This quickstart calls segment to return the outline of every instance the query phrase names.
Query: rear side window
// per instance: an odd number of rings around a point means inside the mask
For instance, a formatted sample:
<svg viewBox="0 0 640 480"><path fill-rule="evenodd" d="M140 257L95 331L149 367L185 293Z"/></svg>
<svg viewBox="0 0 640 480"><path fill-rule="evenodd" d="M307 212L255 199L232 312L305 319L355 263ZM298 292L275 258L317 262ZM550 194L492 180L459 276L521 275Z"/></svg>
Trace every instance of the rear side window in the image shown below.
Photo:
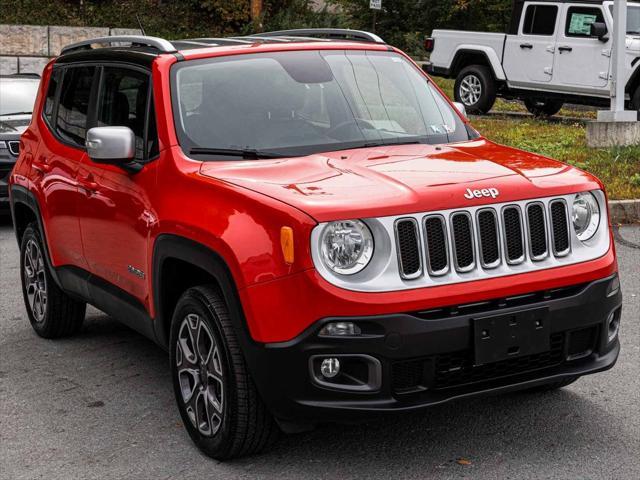
<svg viewBox="0 0 640 480"><path fill-rule="evenodd" d="M153 156L154 146L157 151L157 143L155 131L155 119L147 125L147 113L149 101L149 74L131 69L116 67L105 67L104 71L101 91L98 98L97 126L123 126L128 127L134 132L136 140L136 159L141 160L147 157L147 153Z"/></svg>
<svg viewBox="0 0 640 480"><path fill-rule="evenodd" d="M44 116L50 126L54 124L53 119L54 112L54 108L56 97L62 74L62 70L58 69L52 72L49 82L45 103L44 112Z"/></svg>
<svg viewBox="0 0 640 480"><path fill-rule="evenodd" d="M565 31L565 35L569 37L587 37L591 38L591 24L598 22L599 23L604 23L604 17L601 9L592 7L570 7L567 14L567 19Z"/></svg>
<svg viewBox="0 0 640 480"><path fill-rule="evenodd" d="M550 36L554 34L555 30L556 21L558 13L558 7L553 5L531 5L527 7L523 28L523 34L530 35Z"/></svg>
<svg viewBox="0 0 640 480"><path fill-rule="evenodd" d="M55 128L58 135L65 141L81 146L85 145L88 117L92 86L94 82L95 67L75 67L66 69L62 84Z"/></svg>

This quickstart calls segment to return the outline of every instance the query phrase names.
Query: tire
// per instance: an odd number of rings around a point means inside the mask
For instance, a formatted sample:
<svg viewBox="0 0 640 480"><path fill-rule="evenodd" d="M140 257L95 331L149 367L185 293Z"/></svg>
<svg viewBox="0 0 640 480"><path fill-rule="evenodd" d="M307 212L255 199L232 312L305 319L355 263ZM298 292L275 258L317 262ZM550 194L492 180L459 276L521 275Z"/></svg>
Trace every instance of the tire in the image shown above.
<svg viewBox="0 0 640 480"><path fill-rule="evenodd" d="M456 79L454 90L454 96L456 101L464 104L469 113L482 114L488 113L494 105L496 98L496 83L489 67L482 65L471 65L461 70Z"/></svg>
<svg viewBox="0 0 640 480"><path fill-rule="evenodd" d="M219 461L257 453L263 450L275 441L279 433L278 426L262 401L250 376L234 330L228 309L221 295L213 287L201 286L187 290L179 300L173 316L170 335L170 355L172 378L175 396L184 425L194 443L207 455Z"/></svg>
<svg viewBox="0 0 640 480"><path fill-rule="evenodd" d="M534 387L530 389L524 390L527 392L536 393L540 393L554 391L563 388L572 384L576 382L580 377L576 376L574 377L570 377L563 380L542 385Z"/></svg>
<svg viewBox="0 0 640 480"><path fill-rule="evenodd" d="M565 103L561 100L534 98L527 98L523 100L528 111L536 117L540 118L551 117L558 113Z"/></svg>
<svg viewBox="0 0 640 480"><path fill-rule="evenodd" d="M20 265L21 281L24 300L30 322L33 328L39 336L50 339L70 336L78 332L82 325L86 310L86 304L72 298L60 289L51 275L44 248L44 243L36 225L32 223L25 230L21 241L20 254Z"/></svg>
<svg viewBox="0 0 640 480"><path fill-rule="evenodd" d="M631 109L634 110L638 111L639 115L639 120L640 118L640 87L638 87L632 97L631 102Z"/></svg>

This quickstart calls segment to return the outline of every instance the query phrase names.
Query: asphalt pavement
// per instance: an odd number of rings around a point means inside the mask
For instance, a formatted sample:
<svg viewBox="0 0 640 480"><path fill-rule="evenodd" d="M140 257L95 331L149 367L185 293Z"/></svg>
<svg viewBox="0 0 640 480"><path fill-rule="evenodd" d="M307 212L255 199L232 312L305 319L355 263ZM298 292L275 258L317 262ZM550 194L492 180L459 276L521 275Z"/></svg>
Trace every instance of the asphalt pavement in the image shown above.
<svg viewBox="0 0 640 480"><path fill-rule="evenodd" d="M98 311L90 309L82 332L74 338L50 342L36 336L27 320L19 285L18 250L10 222L0 219L0 480L34 479L206 479L266 478L389 479L401 478L442 479L455 478L496 479L640 479L640 227L622 227L617 245L624 298L621 357L612 371L583 378L564 390L543 394L522 393L455 402L407 415L394 416L359 426L326 425L310 433L285 436L267 453L222 464L205 457L194 447L182 425L173 398L166 354L152 343Z"/></svg>

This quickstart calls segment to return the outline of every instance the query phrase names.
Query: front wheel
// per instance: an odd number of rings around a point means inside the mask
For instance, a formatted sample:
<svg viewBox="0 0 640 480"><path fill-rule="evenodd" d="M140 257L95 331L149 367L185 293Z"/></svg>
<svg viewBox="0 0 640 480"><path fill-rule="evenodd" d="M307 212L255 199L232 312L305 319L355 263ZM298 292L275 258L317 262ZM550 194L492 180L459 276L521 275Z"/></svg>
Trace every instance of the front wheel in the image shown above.
<svg viewBox="0 0 640 480"><path fill-rule="evenodd" d="M264 405L250 376L232 324L230 314L222 296L212 287L203 286L190 289L183 294L178 303L172 320L170 342L170 357L174 392L183 422L192 440L207 455L220 461L260 452L277 438L279 430L275 421Z"/></svg>
<svg viewBox="0 0 640 480"><path fill-rule="evenodd" d="M563 106L563 101L559 100L535 98L525 98L524 103L528 111L536 117L549 117L553 116L559 112Z"/></svg>
<svg viewBox="0 0 640 480"><path fill-rule="evenodd" d="M496 89L496 83L489 68L482 65L473 65L465 68L460 72L456 80L454 90L454 96L456 101L464 104L468 113L484 114L488 113L494 105L497 96Z"/></svg>

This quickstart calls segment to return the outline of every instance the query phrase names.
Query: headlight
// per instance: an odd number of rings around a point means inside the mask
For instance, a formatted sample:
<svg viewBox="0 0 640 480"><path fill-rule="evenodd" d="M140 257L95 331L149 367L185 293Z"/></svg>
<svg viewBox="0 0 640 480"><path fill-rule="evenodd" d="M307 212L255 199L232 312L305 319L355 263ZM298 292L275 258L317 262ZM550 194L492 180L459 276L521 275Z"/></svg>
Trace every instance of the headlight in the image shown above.
<svg viewBox="0 0 640 480"><path fill-rule="evenodd" d="M594 236L598 228L600 221L600 211L598 203L593 194L587 192L576 195L573 203L572 212L572 221L575 232L578 238L582 241L588 240Z"/></svg>
<svg viewBox="0 0 640 480"><path fill-rule="evenodd" d="M368 227L360 220L335 221L326 225L321 234L320 240L322 260L327 267L334 272L343 275L351 275L362 271L370 262L374 249L374 243L372 235Z"/></svg>

